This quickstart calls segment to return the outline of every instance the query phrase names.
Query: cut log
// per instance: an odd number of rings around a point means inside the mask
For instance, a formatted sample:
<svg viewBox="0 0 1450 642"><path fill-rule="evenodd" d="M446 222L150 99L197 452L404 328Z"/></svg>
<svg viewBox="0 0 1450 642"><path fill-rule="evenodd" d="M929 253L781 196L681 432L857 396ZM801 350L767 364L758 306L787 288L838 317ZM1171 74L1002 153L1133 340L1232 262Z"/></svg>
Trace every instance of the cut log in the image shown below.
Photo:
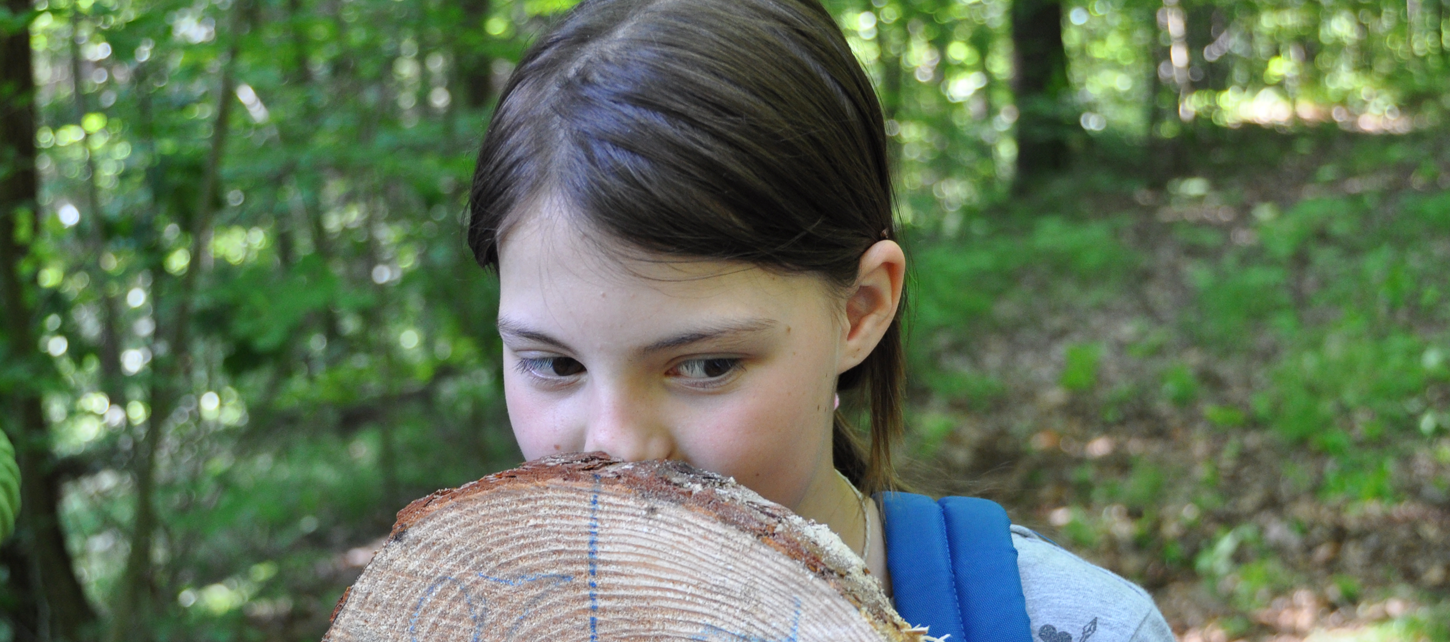
<svg viewBox="0 0 1450 642"><path fill-rule="evenodd" d="M549 457L414 501L400 513L390 537L339 602L325 641L562 641L691 640L723 642L809 641L917 641L929 638L900 619L860 559L826 527L803 518L728 479L674 461L620 462L595 453Z"/></svg>

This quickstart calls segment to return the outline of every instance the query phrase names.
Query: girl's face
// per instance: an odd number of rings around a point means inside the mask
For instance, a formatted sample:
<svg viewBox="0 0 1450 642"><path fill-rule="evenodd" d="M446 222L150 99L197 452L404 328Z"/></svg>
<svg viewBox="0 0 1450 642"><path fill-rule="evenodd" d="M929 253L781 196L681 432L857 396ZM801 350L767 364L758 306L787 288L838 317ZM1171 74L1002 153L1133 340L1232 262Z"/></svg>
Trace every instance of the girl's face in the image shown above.
<svg viewBox="0 0 1450 642"><path fill-rule="evenodd" d="M685 261L630 253L548 209L529 216L511 231L500 248L499 269L501 292L498 325L504 346L504 384L511 426L526 459L559 452L604 451L621 460L679 459L735 479L769 499L800 512L812 492L836 487L830 451L834 388L837 375L865 358L852 336L849 303L814 275L779 275L754 266L714 261Z"/></svg>

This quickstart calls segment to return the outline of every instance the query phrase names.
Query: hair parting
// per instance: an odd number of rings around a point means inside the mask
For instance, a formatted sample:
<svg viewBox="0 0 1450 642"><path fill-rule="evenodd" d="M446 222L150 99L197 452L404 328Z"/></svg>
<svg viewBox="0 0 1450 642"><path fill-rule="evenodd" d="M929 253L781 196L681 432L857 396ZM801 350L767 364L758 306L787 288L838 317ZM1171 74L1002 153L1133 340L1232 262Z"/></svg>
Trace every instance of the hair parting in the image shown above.
<svg viewBox="0 0 1450 642"><path fill-rule="evenodd" d="M504 88L480 149L470 197L469 244L481 266L497 268L499 244L516 222L548 203L629 249L663 257L733 261L788 273L815 274L842 292L856 281L861 256L876 242L897 237L883 113L874 91L835 21L818 0L583 0L529 48ZM836 467L863 491L872 492L896 486L890 451L902 434L903 358L901 328L904 301L885 336L863 363L839 376L838 391L855 391L870 413L869 442L864 445L839 410L834 418L833 453Z"/></svg>

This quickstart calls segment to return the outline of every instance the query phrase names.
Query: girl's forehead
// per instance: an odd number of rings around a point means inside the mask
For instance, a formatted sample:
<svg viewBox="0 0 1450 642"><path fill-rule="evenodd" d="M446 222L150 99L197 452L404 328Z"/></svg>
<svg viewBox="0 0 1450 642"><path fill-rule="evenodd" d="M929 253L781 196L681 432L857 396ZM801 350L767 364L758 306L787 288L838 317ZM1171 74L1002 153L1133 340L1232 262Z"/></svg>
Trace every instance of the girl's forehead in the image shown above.
<svg viewBox="0 0 1450 642"><path fill-rule="evenodd" d="M649 254L614 241L567 216L533 216L514 227L500 246L499 260L500 292L500 318L532 326L541 325L603 328L608 327L647 334L651 329L726 319L772 319L786 322L804 312L828 313L832 299L822 279L807 275L786 275L749 264L704 259L698 260Z"/></svg>
<svg viewBox="0 0 1450 642"><path fill-rule="evenodd" d="M513 226L499 244L499 273L502 282L530 282L542 286L577 281L607 288L646 288L669 294L706 294L718 288L743 285L770 290L792 285L798 287L825 282L813 276L790 275L748 263L705 258L690 258L651 252L614 239L581 216L570 213L546 210L528 216Z"/></svg>

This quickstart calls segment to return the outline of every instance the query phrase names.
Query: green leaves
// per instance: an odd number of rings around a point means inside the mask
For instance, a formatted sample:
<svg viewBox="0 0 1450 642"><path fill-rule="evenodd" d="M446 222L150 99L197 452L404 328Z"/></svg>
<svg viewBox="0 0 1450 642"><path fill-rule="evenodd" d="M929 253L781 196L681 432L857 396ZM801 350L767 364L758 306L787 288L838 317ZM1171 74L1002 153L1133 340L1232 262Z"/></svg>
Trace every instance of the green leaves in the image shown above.
<svg viewBox="0 0 1450 642"><path fill-rule="evenodd" d="M8 7L0 6L0 37L5 37L25 30L43 11L32 9L18 13L14 12Z"/></svg>
<svg viewBox="0 0 1450 642"><path fill-rule="evenodd" d="M1234 259L1217 266L1196 268L1190 275L1197 292L1195 304L1197 315L1193 330L1204 343L1219 348L1242 348L1248 346L1264 322L1291 309L1292 301L1286 270L1280 267L1254 264L1244 265Z"/></svg>
<svg viewBox="0 0 1450 642"><path fill-rule="evenodd" d="M1068 390L1075 392L1087 392L1092 390L1097 386L1099 364L1102 354L1102 345L1098 343L1073 344L1067 348L1065 356L1065 364L1059 383Z"/></svg>
<svg viewBox="0 0 1450 642"><path fill-rule="evenodd" d="M205 294L204 306L199 312L199 320L207 326L223 328L232 348L225 362L228 370L237 373L249 371L276 357L287 342L295 340L311 318L332 308L352 310L368 307L374 303L374 297L366 291L346 287L316 255L310 255L301 260L287 272L279 275L273 267L253 264L235 271Z"/></svg>
<svg viewBox="0 0 1450 642"><path fill-rule="evenodd" d="M14 530L17 518L21 508L20 483L20 472L16 459L16 455L13 445L3 431L0 431L0 542L4 542Z"/></svg>

